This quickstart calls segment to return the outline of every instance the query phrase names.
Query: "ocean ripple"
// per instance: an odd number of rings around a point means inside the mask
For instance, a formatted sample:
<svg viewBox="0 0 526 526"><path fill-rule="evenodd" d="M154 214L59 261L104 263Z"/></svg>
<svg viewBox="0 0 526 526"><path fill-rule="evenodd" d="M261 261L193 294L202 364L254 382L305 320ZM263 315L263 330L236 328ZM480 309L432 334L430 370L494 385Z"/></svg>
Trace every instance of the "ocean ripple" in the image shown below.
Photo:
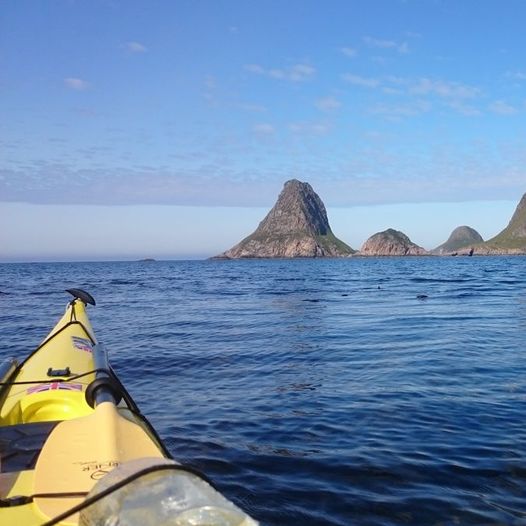
<svg viewBox="0 0 526 526"><path fill-rule="evenodd" d="M105 343L117 373L177 459L205 472L227 496L237 502L265 525L473 525L522 524L526 523L526 361L523 354L526 337L526 281L523 257L426 258L413 257L331 260L219 261L33 264L0 264L2 356L24 356L38 344L62 312L68 297L62 291L73 286L88 288L98 301L89 313L99 339Z"/></svg>

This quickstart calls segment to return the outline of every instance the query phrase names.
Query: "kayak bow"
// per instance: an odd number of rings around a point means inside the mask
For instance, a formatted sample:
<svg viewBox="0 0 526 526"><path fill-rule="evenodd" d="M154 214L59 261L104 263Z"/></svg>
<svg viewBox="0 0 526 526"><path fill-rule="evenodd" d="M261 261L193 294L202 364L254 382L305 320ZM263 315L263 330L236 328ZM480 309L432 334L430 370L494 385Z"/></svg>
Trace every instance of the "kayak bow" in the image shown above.
<svg viewBox="0 0 526 526"><path fill-rule="evenodd" d="M104 347L98 343L86 313L86 304L95 305L95 300L86 292L79 289L69 289L74 298L68 305L64 314L46 338L29 357L19 364L13 359L5 360L0 366L0 524L24 526L61 524L70 526L121 525L190 525L253 526L258 524L212 488L204 476L175 462L157 434L118 379L110 365Z"/></svg>

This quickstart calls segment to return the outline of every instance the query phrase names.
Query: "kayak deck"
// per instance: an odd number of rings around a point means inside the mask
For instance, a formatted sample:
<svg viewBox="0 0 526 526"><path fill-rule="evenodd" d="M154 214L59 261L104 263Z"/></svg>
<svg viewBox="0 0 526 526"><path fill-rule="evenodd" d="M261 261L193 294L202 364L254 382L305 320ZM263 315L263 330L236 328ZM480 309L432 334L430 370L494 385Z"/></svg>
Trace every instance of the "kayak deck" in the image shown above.
<svg viewBox="0 0 526 526"><path fill-rule="evenodd" d="M77 299L69 304L65 313L47 337L31 355L18 367L12 380L13 384L0 392L0 425L12 425L54 420L63 420L89 414L93 409L86 403L84 394L87 387L95 378L94 368L93 349L97 342L86 314L84 304Z"/></svg>
<svg viewBox="0 0 526 526"><path fill-rule="evenodd" d="M63 316L37 349L7 378L1 379L4 385L0 386L0 524L36 525L43 524L66 511L83 500L96 482L114 468L127 461L144 457L165 458L169 455L151 426L143 416L108 366L101 379L94 355L100 350L86 313L84 301L75 298L68 306ZM104 402L94 405L90 389L98 383L111 386L124 395L124 400L119 403ZM59 523L66 525L78 525L78 514Z"/></svg>

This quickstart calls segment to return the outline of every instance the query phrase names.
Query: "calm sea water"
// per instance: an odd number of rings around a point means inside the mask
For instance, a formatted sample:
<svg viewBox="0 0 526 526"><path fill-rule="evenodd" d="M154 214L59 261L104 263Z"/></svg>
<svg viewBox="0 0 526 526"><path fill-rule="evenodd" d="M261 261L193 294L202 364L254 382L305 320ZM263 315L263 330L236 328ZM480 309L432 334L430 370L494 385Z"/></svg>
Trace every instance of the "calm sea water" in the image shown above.
<svg viewBox="0 0 526 526"><path fill-rule="evenodd" d="M61 314L68 299L62 290L74 286L88 289L99 303L89 312L99 340L105 343L118 375L163 438L174 457L205 472L225 494L266 525L375 525L526 524L526 258L430 258L329 260L9 264L0 265L0 356L23 356L37 345Z"/></svg>

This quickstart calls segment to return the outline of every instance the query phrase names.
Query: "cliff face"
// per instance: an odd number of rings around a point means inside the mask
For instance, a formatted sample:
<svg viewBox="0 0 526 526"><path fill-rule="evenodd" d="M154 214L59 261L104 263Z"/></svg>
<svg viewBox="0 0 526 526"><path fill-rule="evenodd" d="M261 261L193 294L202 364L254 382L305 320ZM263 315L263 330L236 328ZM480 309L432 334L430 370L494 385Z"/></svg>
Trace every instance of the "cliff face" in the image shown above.
<svg viewBox="0 0 526 526"><path fill-rule="evenodd" d="M423 255L428 254L426 250L412 242L406 235L399 231L392 229L374 234L365 242L360 251L360 255L375 256L396 256Z"/></svg>
<svg viewBox="0 0 526 526"><path fill-rule="evenodd" d="M477 231L468 226L459 226L453 230L447 241L430 252L439 255L445 255L455 253L460 249L465 248L468 253L471 245L483 242L483 239Z"/></svg>
<svg viewBox="0 0 526 526"><path fill-rule="evenodd" d="M487 254L522 254L526 253L526 194L524 194L521 199L507 227L496 236L482 245L474 248L476 253Z"/></svg>
<svg viewBox="0 0 526 526"><path fill-rule="evenodd" d="M232 248L217 257L222 258L282 258L305 257L342 257L354 254L354 250L335 237L330 228L325 207L322 201L309 184L294 180L287 181L275 205L253 233Z"/></svg>

